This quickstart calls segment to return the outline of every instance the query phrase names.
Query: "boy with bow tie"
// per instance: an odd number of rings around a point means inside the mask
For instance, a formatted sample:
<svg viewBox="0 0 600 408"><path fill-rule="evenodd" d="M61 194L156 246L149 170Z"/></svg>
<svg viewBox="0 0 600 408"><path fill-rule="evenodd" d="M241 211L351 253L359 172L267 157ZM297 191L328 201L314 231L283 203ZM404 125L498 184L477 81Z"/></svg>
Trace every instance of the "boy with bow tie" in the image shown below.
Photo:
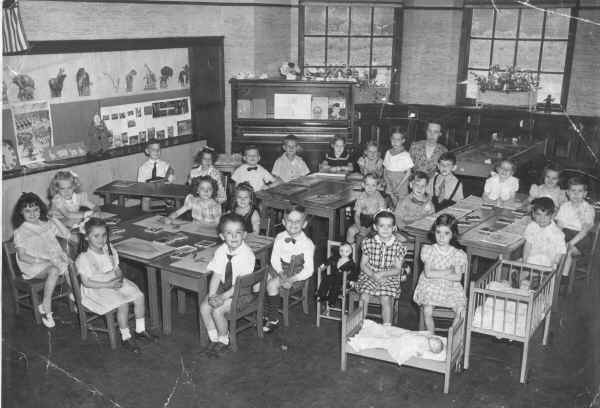
<svg viewBox="0 0 600 408"><path fill-rule="evenodd" d="M303 206L294 205L284 211L283 224L286 230L276 235L271 256L272 271L267 282L267 294L265 306L265 315L266 321L262 331L269 333L275 330L279 325L278 309L280 303L279 288L289 289L295 284L310 278L314 271L314 254L315 246L311 239L307 237L303 230L307 224L306 213Z"/></svg>
<svg viewBox="0 0 600 408"><path fill-rule="evenodd" d="M253 145L249 145L244 150L243 158L245 163L239 166L232 175L232 178L237 185L243 182L248 182L253 187L255 192L259 191L271 186L279 180L271 174L262 166L258 164L261 158L260 153L257 147Z"/></svg>

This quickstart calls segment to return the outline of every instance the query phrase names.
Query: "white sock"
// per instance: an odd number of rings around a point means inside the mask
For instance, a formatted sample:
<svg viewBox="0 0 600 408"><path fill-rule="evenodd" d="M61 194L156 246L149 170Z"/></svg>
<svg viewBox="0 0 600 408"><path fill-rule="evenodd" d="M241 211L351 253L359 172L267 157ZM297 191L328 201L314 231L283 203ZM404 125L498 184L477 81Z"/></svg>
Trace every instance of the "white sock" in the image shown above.
<svg viewBox="0 0 600 408"><path fill-rule="evenodd" d="M135 329L136 333L141 333L145 331L146 330L145 325L145 318L136 318L135 321L136 327Z"/></svg>
<svg viewBox="0 0 600 408"><path fill-rule="evenodd" d="M229 339L228 335L224 335L226 336L218 336L218 342L223 343L221 344L229 345Z"/></svg>
<svg viewBox="0 0 600 408"><path fill-rule="evenodd" d="M129 328L123 328L125 329L120 329L121 336L123 341L129 340L131 338L131 334Z"/></svg>
<svg viewBox="0 0 600 408"><path fill-rule="evenodd" d="M216 329L211 329L209 330L208 331L208 336L210 341L213 342L217 342L219 339L218 333Z"/></svg>
<svg viewBox="0 0 600 408"><path fill-rule="evenodd" d="M383 326L391 327L391 323L383 323Z"/></svg>

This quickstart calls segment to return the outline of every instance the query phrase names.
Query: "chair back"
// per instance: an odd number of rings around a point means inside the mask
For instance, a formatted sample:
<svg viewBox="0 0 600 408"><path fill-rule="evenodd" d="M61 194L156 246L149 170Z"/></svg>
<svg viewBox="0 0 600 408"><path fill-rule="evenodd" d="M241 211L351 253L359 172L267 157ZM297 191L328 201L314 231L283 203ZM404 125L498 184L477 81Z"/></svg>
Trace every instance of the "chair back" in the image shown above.
<svg viewBox="0 0 600 408"><path fill-rule="evenodd" d="M17 252L12 239L3 242L3 259L8 269L11 283L18 277L21 277L22 275L16 260Z"/></svg>
<svg viewBox="0 0 600 408"><path fill-rule="evenodd" d="M82 300L81 291L81 281L78 273L77 268L74 262L70 262L68 268L68 270L71 287L74 296L78 307L81 311L81 304Z"/></svg>
<svg viewBox="0 0 600 408"><path fill-rule="evenodd" d="M248 294L252 292L252 287L257 284L257 283L261 285L259 293L260 294L264 292L268 266L264 266L250 274L242 276L238 276L236 279L232 299L232 304L236 304L237 299L242 295Z"/></svg>

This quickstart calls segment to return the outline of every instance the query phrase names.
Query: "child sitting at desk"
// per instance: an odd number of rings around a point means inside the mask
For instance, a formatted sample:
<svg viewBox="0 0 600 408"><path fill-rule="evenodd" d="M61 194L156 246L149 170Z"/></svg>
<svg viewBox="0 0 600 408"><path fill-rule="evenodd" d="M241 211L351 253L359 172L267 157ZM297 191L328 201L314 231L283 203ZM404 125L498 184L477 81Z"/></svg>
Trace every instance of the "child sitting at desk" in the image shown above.
<svg viewBox="0 0 600 408"><path fill-rule="evenodd" d="M214 149L205 146L200 152L198 152L195 158L195 166L190 171L188 178L188 185L193 178L201 176L211 176L217 183L217 190L216 201L221 204L227 201L227 197L225 189L223 185L221 172L213 166L215 160L214 155Z"/></svg>
<svg viewBox="0 0 600 408"><path fill-rule="evenodd" d="M358 197L355 203L354 210L354 224L349 227L346 236L346 241L352 244L356 241L360 246L360 243L369 233L373 224L373 217L377 212L385 207L385 200L377 189L380 180L372 173L364 175L362 186L364 190ZM356 239L360 234L360 240Z"/></svg>
<svg viewBox="0 0 600 408"><path fill-rule="evenodd" d="M280 178L284 182L288 182L292 180L306 175L311 172L305 162L301 157L297 155L297 151L299 150L298 139L295 135L291 134L284 138L282 147L284 152L274 163L272 171L272 175Z"/></svg>
<svg viewBox="0 0 600 408"><path fill-rule="evenodd" d="M246 232L259 234L260 230L260 213L256 202L256 198L252 187L248 182L244 182L237 185L234 192L232 202L229 213L234 213L241 216L243 219Z"/></svg>
<svg viewBox="0 0 600 408"><path fill-rule="evenodd" d="M529 193L529 201L531 202L535 199L541 197L548 197L553 200L555 208L559 208L563 203L567 201L565 190L562 190L559 185L560 172L556 166L551 163L544 168L544 173L543 184L540 185L532 184Z"/></svg>
<svg viewBox="0 0 600 408"><path fill-rule="evenodd" d="M253 273L255 265L255 256L252 250L245 242L246 234L243 218L236 214L231 213L223 215L219 223L219 236L224 242L215 252L213 258L208 264L206 270L212 273L207 294L200 305L200 311L202 319L207 330L210 343L206 351L209 355L218 356L218 354L228 350L229 340L228 320L225 315L230 311L234 287L237 277ZM243 295L249 298L253 295L248 293Z"/></svg>
<svg viewBox="0 0 600 408"><path fill-rule="evenodd" d="M499 163L496 169L497 173L492 172L491 177L486 180L484 188L484 194L483 196L484 202L494 204L500 207L502 204L513 200L519 188L519 180L515 177L513 175L515 171L515 165L509 160L504 159Z"/></svg>
<svg viewBox="0 0 600 408"><path fill-rule="evenodd" d="M532 216L533 220L526 228L523 235L526 241L524 246L523 255L523 260L528 263L551 267L556 267L562 255L566 254L565 236L561 229L554 223L553 218L555 211L555 206L553 200L548 197L539 197L532 200Z"/></svg>
<svg viewBox="0 0 600 408"><path fill-rule="evenodd" d="M186 212L191 210L193 221L208 226L217 225L221 216L221 205L216 201L217 183L211 176L202 176L192 179L190 186L191 193L186 196L183 206L179 209L172 213L165 219L165 223L170 224L175 219Z"/></svg>
<svg viewBox="0 0 600 408"><path fill-rule="evenodd" d="M51 180L49 188L49 194L51 198L51 206L49 214L50 216L59 220L67 227L71 228L85 219L93 215L93 213L100 210L98 206L89 200L86 193L81 191L81 182L78 176L71 171L58 171Z"/></svg>
<svg viewBox="0 0 600 408"><path fill-rule="evenodd" d="M435 213L434 207L429 197L426 192L427 186L429 179L427 174L421 171L416 171L413 175L410 184L412 191L409 195L403 198L398 204L395 209L394 214L396 218L398 229L427 216Z"/></svg>
<svg viewBox="0 0 600 408"><path fill-rule="evenodd" d="M175 180L174 170L169 163L160 159L161 153L161 147L159 141L156 139L150 139L147 143L145 150L145 154L148 156L148 160L139 167L137 179L138 182L152 182L163 181L170 183ZM142 197L142 211L150 211L150 197Z"/></svg>
<svg viewBox="0 0 600 408"><path fill-rule="evenodd" d="M245 163L239 166L232 174L232 179L237 184L244 182L248 182L256 192L275 185L278 179L268 172L264 167L259 164L261 157L258 147L253 145L245 146L243 158Z"/></svg>
<svg viewBox="0 0 600 408"><path fill-rule="evenodd" d="M331 142L329 151L326 155L324 161L320 164L319 169L320 172L341 174L339 173L349 173L353 171L353 165L349 154L346 149L346 143L344 138L340 136L335 136Z"/></svg>
<svg viewBox="0 0 600 408"><path fill-rule="evenodd" d="M360 173L364 176L371 173L375 175L380 179L383 175L383 161L380 156L379 147L376 141L372 140L366 143L366 145L362 156L357 160L357 164L360 170Z"/></svg>
<svg viewBox="0 0 600 408"><path fill-rule="evenodd" d="M383 163L384 169L384 179L386 186L386 191L391 197L393 205L396 206L408 193L408 181L414 164L409 153L405 149L405 136L400 130L394 130L390 137L391 148L386 152Z"/></svg>
<svg viewBox="0 0 600 408"><path fill-rule="evenodd" d="M462 182L452 173L456 168L456 156L450 152L445 152L440 157L438 161L438 173L434 175L428 186L428 193L431 197L431 199L436 211L440 211L451 206L464 198L463 193Z"/></svg>
<svg viewBox="0 0 600 408"><path fill-rule="evenodd" d="M588 187L586 182L579 176L569 178L567 193L568 201L561 205L556 216L556 221L559 227L563 229L567 243L567 255L563 271L563 276L568 276L572 262L573 256L584 255L589 254L592 249L592 237L589 233L594 225L595 217L595 212L594 207L585 200L588 193Z"/></svg>

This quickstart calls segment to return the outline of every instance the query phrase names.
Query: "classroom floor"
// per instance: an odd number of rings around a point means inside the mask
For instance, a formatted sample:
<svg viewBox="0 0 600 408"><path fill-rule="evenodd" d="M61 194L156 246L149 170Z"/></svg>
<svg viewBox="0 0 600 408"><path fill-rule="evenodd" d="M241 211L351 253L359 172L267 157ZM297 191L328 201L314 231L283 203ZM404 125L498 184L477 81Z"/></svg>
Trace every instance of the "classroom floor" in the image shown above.
<svg viewBox="0 0 600 408"><path fill-rule="evenodd" d="M154 407L391 407L400 405L404 407L561 407L588 407L598 389L597 385L598 345L594 337L600 327L598 296L580 280L572 297L560 297L557 314L552 317L550 341L547 347L541 347L541 330L535 336L531 350L529 379L526 385L518 384L521 346L487 337L474 337L470 369L453 377L449 395L442 394L442 377L438 374L350 356L346 373L339 370L339 323L326 320L319 329L315 325L313 304L310 316L304 316L298 308L293 310L290 328L279 330L261 340L250 330L240 334L240 351L213 359L199 353L195 298L188 295L186 315L175 315L172 336L161 336L159 343L146 346L138 356L119 349L111 352L106 335L92 335L84 342L80 340L77 319L61 304L57 310L57 328L51 331L34 324L32 316L26 312L16 318L9 293L4 284L3 319L2 403L4 407L36 407L96 408L105 407L141 408ZM404 327L415 328L417 315L404 308L400 318Z"/></svg>

